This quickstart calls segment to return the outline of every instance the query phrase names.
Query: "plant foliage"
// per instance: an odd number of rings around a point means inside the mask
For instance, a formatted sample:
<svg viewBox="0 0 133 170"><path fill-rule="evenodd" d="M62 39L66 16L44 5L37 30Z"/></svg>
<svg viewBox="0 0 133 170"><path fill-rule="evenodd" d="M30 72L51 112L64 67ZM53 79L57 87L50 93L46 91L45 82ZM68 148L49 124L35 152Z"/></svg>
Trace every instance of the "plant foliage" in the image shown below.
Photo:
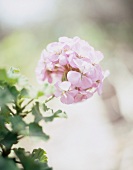
<svg viewBox="0 0 133 170"><path fill-rule="evenodd" d="M36 94L32 95L31 93L32 89L31 85L29 85L27 79L21 75L19 69L11 68L8 72L4 69L0 69L0 170L31 170L29 169L36 170L53 170L48 165L48 160L45 152L42 148L34 149L32 153L26 152L24 148L18 148L14 145L18 144L21 139L28 136L38 137L46 141L49 139L49 135L44 132L43 128L40 124L40 121L49 122L53 121L55 118L62 117L66 117L66 113L61 110L55 111L47 106L47 102L53 98L46 99L44 103L40 98L44 95L44 91L39 90ZM26 116L32 116L34 117L33 121L25 121Z"/></svg>

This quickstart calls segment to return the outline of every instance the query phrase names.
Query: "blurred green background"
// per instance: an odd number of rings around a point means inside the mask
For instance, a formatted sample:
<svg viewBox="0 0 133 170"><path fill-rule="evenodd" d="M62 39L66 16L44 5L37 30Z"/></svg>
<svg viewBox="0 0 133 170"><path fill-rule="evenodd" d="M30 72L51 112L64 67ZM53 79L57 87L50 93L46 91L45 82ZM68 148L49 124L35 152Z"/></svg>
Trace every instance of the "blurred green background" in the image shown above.
<svg viewBox="0 0 133 170"><path fill-rule="evenodd" d="M59 37L64 36L72 37L77 36L87 41L96 49L102 51L105 57L102 63L104 69L109 69L111 74L105 83L102 97L98 100L96 96L90 102L92 104L89 110L89 100L84 106L84 111L81 105L76 105L76 107L80 109L75 111L88 112L99 112L101 110L100 116L107 119L103 122L99 118L97 122L101 121L101 125L96 124L97 129L102 126L103 128L108 129L107 124L111 127L112 131L106 132L114 137L107 137L107 141L112 141L111 145L117 147L111 155L108 159L114 158L113 163L108 162L106 166L104 164L106 149L104 155L96 150L96 145L92 146L92 151L89 153L83 152L83 158L79 164L76 162L69 160L69 163L65 164L65 158L61 167L59 159L55 160L51 155L57 156L55 153L56 149L60 149L55 141L64 142L63 137L60 139L58 135L54 137L55 131L50 131L53 135L53 142L48 148L50 155L51 164L54 164L56 170L66 170L76 169L77 170L119 170L128 170L133 169L132 163L126 161L130 159L133 163L133 155L128 152L125 157L125 151L128 147L132 151L133 145L126 142L129 140L133 141L132 129L133 119L133 39L133 0L68 0L11 0L0 0L0 67L10 68L12 66L20 68L21 72L28 77L31 83L37 85L35 74L35 69L40 56L41 52L49 42L57 41ZM98 115L89 116L87 120L92 119L92 123L82 129L84 131L92 128L93 129L89 135L92 135L88 140L92 140L92 143L96 143L97 139L93 138L93 130L96 122L93 120L97 119ZM104 148L106 144L106 136L101 142L99 147ZM62 128L62 123L53 125L55 129ZM103 157L98 166L94 163L97 161L97 154L99 158ZM83 141L77 144L77 148L81 148L84 146ZM62 145L62 150L67 156L68 152L64 149L67 145ZM74 105L73 107L69 107L68 112L74 112ZM84 123L79 115L81 127ZM105 132L97 131L96 134L101 135ZM91 160L90 157L94 157L94 160L87 163L88 159ZM66 133L56 131L62 136ZM114 140L117 141L118 146L114 144ZM73 120L70 124L70 128L72 128ZM106 146L110 149L110 144ZM76 119L70 116L70 119ZM60 150L60 159L62 154ZM73 156L71 160L75 160ZM52 146L53 150L49 149ZM100 106L98 104L100 99ZM71 151L72 148L68 146ZM72 155L74 155L74 150Z"/></svg>
<svg viewBox="0 0 133 170"><path fill-rule="evenodd" d="M132 61L131 53L132 51L133 35L132 4L133 2L130 0L120 0L114 1L104 0L98 1L100 0L70 0L66 1L60 0L26 1L17 1L1 0L0 5L0 66L9 68L11 66L19 67L23 73L27 75L33 82L35 78L34 71L41 52L45 48L47 44L53 41L57 41L59 36L66 36L71 37L78 36L81 38L86 40L93 46L97 49L102 51L105 56L105 62L107 65L107 67L112 67L108 63L112 62L109 60L116 58L120 60L125 63L125 61L131 72L133 68L130 68L130 61L127 61L127 58Z"/></svg>

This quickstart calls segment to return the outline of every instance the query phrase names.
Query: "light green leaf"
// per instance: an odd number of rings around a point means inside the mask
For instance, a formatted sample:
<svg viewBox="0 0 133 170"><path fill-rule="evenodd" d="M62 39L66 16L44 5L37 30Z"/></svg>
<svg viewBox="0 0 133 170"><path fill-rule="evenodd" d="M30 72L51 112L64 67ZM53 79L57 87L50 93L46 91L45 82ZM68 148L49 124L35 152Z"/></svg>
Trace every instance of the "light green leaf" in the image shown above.
<svg viewBox="0 0 133 170"><path fill-rule="evenodd" d="M37 96L37 98L44 96L44 92L42 91L38 91Z"/></svg>
<svg viewBox="0 0 133 170"><path fill-rule="evenodd" d="M10 84L15 84L17 82L17 78L15 77L10 77L9 75L5 69L0 69L0 81L9 83Z"/></svg>
<svg viewBox="0 0 133 170"><path fill-rule="evenodd" d="M0 81L5 81L3 82L8 81L8 78L7 73L5 69L0 69Z"/></svg>
<svg viewBox="0 0 133 170"><path fill-rule="evenodd" d="M22 88L22 91L21 89L20 94L21 98L24 98L29 97L29 93L28 89L24 88Z"/></svg>
<svg viewBox="0 0 133 170"><path fill-rule="evenodd" d="M33 159L43 163L46 163L47 162L47 158L46 153L43 149L39 148L40 149L34 149L31 156L32 156Z"/></svg>

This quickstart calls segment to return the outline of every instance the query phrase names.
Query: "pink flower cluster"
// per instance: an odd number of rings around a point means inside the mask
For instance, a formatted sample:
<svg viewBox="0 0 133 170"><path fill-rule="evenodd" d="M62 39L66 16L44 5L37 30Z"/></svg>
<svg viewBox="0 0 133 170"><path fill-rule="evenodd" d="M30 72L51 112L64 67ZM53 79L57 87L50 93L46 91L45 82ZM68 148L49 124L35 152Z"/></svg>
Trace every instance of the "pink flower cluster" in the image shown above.
<svg viewBox="0 0 133 170"><path fill-rule="evenodd" d="M65 37L61 37L60 39L59 37L59 42L54 42L48 45L46 49L42 53L36 71L37 79L41 82L42 82L47 79L49 83L55 82L55 86L56 90L54 95L56 96L54 97L60 97L61 102L67 104L76 103L84 100L90 98L96 91L100 95L102 91L103 79L108 75L108 71L103 72L99 64L99 63L103 58L103 54L99 51L95 51L93 47L89 45L86 41L82 40L78 37L70 38Z"/></svg>

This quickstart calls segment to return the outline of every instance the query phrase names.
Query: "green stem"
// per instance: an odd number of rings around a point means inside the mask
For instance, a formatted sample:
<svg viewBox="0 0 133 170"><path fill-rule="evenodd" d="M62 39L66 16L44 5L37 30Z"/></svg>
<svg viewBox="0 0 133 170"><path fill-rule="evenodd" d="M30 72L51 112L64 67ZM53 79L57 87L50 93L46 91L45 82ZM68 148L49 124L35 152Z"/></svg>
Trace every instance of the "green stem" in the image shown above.
<svg viewBox="0 0 133 170"><path fill-rule="evenodd" d="M4 157L8 157L9 153L10 155L11 149L12 148L6 149L7 148L4 149L2 144L0 144L0 146L2 150L2 156Z"/></svg>
<svg viewBox="0 0 133 170"><path fill-rule="evenodd" d="M15 114L7 105L6 107L10 112L14 117L15 115Z"/></svg>
<svg viewBox="0 0 133 170"><path fill-rule="evenodd" d="M55 96L53 94L52 96L48 98L48 99L43 102L46 103L47 103L52 100Z"/></svg>
<svg viewBox="0 0 133 170"><path fill-rule="evenodd" d="M23 136L19 136L18 139L19 140L25 137Z"/></svg>
<svg viewBox="0 0 133 170"><path fill-rule="evenodd" d="M23 110L35 99L31 99L27 104L22 107L22 111Z"/></svg>
<svg viewBox="0 0 133 170"><path fill-rule="evenodd" d="M3 153L4 151L4 149L2 144L0 144L0 146L2 150Z"/></svg>

